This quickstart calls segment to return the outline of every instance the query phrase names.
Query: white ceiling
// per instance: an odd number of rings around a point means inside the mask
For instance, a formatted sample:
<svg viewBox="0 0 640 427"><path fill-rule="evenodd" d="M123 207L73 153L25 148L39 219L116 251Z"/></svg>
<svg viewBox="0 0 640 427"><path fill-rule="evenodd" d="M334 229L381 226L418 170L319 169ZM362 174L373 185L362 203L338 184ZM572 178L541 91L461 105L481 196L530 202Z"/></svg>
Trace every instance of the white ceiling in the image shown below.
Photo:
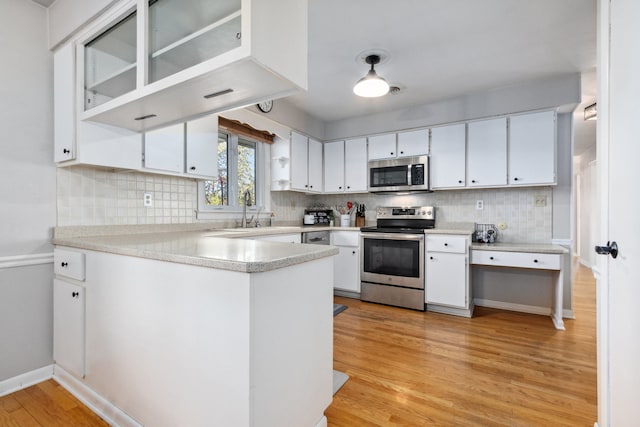
<svg viewBox="0 0 640 427"><path fill-rule="evenodd" d="M309 0L309 87L307 92L289 98L295 105L321 120L330 121L423 104L474 92L564 73L592 71L596 65L596 0L395 0ZM379 75L403 89L401 93L376 99L366 99L355 96L352 91L353 84L367 72L367 65L356 60L359 53L371 49L383 49L389 53L389 61L376 67Z"/></svg>

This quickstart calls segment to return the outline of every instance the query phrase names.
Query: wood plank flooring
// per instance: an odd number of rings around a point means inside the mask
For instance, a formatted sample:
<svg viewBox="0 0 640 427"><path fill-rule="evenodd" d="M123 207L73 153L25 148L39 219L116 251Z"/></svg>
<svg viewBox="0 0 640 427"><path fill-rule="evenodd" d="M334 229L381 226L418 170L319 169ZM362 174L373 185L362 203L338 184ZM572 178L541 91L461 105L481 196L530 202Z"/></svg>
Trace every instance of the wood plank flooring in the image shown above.
<svg viewBox="0 0 640 427"><path fill-rule="evenodd" d="M477 307L472 320L433 313L424 313L365 303L347 298L335 298L336 302L350 307L334 319L334 368L347 373L351 377L335 396L326 413L330 426L592 426L596 418L596 358L595 281L589 269L578 267L574 279L574 320L565 319L566 331L556 331L549 317Z"/></svg>
<svg viewBox="0 0 640 427"><path fill-rule="evenodd" d="M49 380L0 398L0 427L58 427L87 426L96 427L109 425L53 380Z"/></svg>
<svg viewBox="0 0 640 427"><path fill-rule="evenodd" d="M477 307L473 320L432 313L423 313L336 297L336 302L350 307L334 319L334 367L351 377L336 395L326 413L330 427L377 426L591 426L596 419L596 367L595 282L589 269L578 267L574 279L574 320L565 319L566 331L556 331L549 317L524 314ZM50 380L0 398L0 426L22 427L27 426L107 426L104 422L54 381Z"/></svg>

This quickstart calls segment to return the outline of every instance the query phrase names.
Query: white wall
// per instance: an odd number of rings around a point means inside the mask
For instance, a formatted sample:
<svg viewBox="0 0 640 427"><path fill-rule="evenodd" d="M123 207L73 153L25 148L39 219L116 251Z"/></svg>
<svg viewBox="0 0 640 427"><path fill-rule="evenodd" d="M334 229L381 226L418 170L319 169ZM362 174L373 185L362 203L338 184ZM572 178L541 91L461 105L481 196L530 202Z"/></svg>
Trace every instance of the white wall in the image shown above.
<svg viewBox="0 0 640 427"><path fill-rule="evenodd" d="M597 244L598 232L598 213L599 206L597 194L596 156L595 147L576 158L575 162L576 168L576 177L577 185L576 192L579 196L577 202L577 227L576 232L579 236L578 241L577 252L579 255L579 261L584 265L590 268L595 265L596 255L593 248Z"/></svg>
<svg viewBox="0 0 640 427"><path fill-rule="evenodd" d="M48 33L49 47L52 49L65 40L73 33L80 29L91 19L119 0L57 0L48 8L49 20L49 29Z"/></svg>
<svg viewBox="0 0 640 427"><path fill-rule="evenodd" d="M46 10L32 2L21 0L3 0L0 4L0 44L3 55L3 63L0 69L0 117L2 121L2 132L0 136L0 176L3 183L0 190L0 327L0 381L48 365L52 362L52 266L50 262L41 265L11 267L4 261L17 259L19 264L23 256L53 252L49 237L55 222L55 169L53 163L52 94L52 56L48 49Z"/></svg>

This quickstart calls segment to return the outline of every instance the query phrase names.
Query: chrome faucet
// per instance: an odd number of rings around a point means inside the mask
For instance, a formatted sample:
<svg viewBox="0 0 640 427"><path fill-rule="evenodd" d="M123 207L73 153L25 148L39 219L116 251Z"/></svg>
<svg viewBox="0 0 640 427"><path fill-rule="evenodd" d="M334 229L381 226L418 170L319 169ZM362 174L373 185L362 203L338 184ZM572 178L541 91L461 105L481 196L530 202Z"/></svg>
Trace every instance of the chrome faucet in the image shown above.
<svg viewBox="0 0 640 427"><path fill-rule="evenodd" d="M251 205L251 194L249 190L246 190L244 194L243 212L241 226L243 228L247 228L248 224L248 222L246 216L246 208Z"/></svg>

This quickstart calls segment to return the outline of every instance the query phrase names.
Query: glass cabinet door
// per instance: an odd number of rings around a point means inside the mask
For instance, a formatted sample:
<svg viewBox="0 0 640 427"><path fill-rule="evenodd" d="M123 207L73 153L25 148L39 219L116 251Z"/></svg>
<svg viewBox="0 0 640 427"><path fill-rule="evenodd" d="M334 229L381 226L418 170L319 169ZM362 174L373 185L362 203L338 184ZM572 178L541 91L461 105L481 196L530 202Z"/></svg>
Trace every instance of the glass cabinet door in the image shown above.
<svg viewBox="0 0 640 427"><path fill-rule="evenodd" d="M241 45L241 0L150 0L149 5L149 67L148 82L152 83L170 75L229 51Z"/></svg>
<svg viewBox="0 0 640 427"><path fill-rule="evenodd" d="M134 90L136 86L136 42L137 38L136 29L136 13L134 12L129 15L84 45L84 110L88 110L119 96Z"/></svg>

